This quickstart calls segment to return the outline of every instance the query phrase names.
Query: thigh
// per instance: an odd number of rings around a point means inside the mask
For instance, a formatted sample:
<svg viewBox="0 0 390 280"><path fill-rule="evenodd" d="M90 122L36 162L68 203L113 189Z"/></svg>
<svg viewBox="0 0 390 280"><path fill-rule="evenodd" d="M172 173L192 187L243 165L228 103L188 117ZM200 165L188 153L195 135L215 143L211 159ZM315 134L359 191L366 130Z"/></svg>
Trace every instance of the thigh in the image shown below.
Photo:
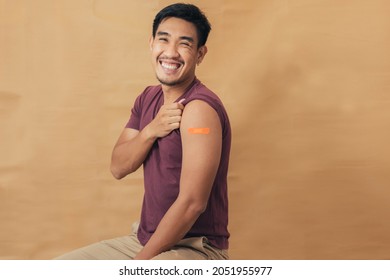
<svg viewBox="0 0 390 280"><path fill-rule="evenodd" d="M65 254L56 258L58 260L122 260L133 259L135 256L143 247L140 243L137 237L136 230L133 229L133 231L130 235L103 241L81 248Z"/></svg>
<svg viewBox="0 0 390 280"><path fill-rule="evenodd" d="M221 250L214 247L208 244L207 238L203 237L196 237L194 238L187 238L182 240L175 246L170 250L162 253L153 258L155 260L219 260L228 259L228 255L226 250Z"/></svg>

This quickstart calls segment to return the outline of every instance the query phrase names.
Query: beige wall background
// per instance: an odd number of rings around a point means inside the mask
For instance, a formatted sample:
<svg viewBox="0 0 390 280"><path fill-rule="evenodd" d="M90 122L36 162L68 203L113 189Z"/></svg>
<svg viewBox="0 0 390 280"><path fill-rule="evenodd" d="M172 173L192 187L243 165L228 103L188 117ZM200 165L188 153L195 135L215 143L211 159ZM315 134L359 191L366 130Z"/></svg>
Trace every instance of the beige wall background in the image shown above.
<svg viewBox="0 0 390 280"><path fill-rule="evenodd" d="M231 249L231 259L389 259L390 255L390 109L390 31L389 2L384 0L359 1L349 0L271 0L249 1L218 0L214 1L192 1L205 11L214 26L208 43L209 53L198 71L198 77L222 98L230 115L234 136L229 177ZM113 179L109 171L110 154L116 139L127 121L134 99L148 85L157 83L150 62L148 43L154 14L172 1L90 0L0 0L0 259L49 259L75 248L104 239L127 234L133 221L139 218L144 181L140 171L120 181Z"/></svg>

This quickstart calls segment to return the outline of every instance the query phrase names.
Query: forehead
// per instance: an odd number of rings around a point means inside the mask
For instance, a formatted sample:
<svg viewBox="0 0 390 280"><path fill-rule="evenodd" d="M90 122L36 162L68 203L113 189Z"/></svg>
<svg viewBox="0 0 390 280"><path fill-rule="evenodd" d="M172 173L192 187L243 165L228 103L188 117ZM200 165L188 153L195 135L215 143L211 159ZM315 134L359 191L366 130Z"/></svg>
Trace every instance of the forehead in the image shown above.
<svg viewBox="0 0 390 280"><path fill-rule="evenodd" d="M182 19L173 17L168 17L163 20L160 24L157 29L157 33L160 32L168 33L170 35L174 37L184 37L182 36L191 37L197 41L197 31L195 25L192 23Z"/></svg>

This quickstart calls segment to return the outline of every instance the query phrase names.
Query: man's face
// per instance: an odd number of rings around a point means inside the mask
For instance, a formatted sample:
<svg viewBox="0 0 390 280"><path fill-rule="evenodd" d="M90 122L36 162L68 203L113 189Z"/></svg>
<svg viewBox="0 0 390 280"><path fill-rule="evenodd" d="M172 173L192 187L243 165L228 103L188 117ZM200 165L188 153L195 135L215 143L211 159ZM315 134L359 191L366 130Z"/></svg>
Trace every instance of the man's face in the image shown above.
<svg viewBox="0 0 390 280"><path fill-rule="evenodd" d="M208 49L204 46L198 48L198 38L196 28L193 24L184 20L177 18L171 17L163 20L157 29L155 37L151 38L150 45L152 53L152 62L155 68L157 78L163 85L170 86L186 85L194 80L196 65L200 63Z"/></svg>

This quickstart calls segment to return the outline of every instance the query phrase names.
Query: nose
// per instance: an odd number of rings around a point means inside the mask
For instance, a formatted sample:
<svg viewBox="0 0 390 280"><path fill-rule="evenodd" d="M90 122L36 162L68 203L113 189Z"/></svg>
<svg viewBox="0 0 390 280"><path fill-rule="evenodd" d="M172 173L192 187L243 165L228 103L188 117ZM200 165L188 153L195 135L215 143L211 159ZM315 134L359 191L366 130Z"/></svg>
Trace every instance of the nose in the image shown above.
<svg viewBox="0 0 390 280"><path fill-rule="evenodd" d="M180 55L177 48L176 43L175 45L172 41L172 43L167 44L165 50L164 49L164 54L169 58L176 58L180 56Z"/></svg>

